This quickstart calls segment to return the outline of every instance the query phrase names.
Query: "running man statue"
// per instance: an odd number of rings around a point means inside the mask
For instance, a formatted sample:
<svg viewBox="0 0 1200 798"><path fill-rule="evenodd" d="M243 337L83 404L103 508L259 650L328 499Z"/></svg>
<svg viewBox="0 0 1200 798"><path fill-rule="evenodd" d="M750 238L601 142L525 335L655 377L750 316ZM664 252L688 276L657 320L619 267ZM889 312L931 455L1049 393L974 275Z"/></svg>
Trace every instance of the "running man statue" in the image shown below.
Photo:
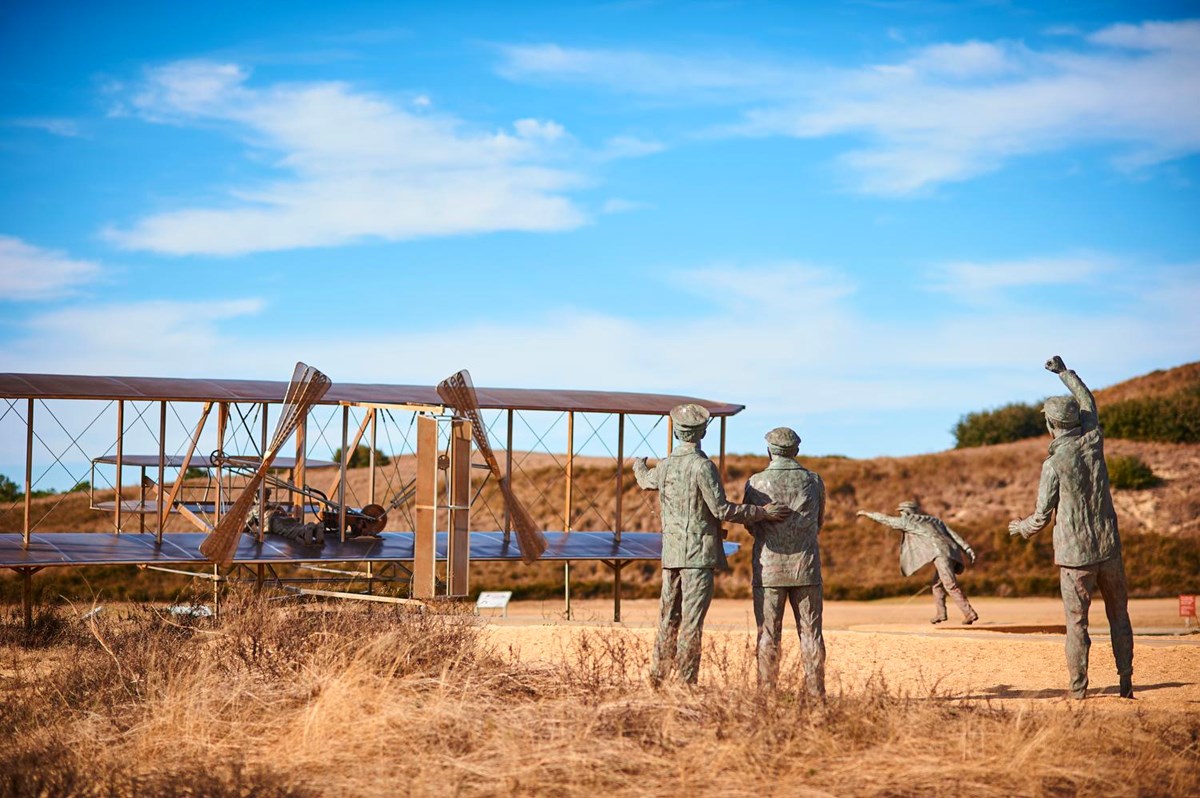
<svg viewBox="0 0 1200 798"><path fill-rule="evenodd" d="M965 570L965 560L975 561L975 552L957 533L937 517L920 513L920 508L916 501L905 501L898 506L899 516L893 517L879 513L859 511L857 514L903 532L900 555L901 573L908 577L932 561L935 567L931 582L935 605L935 615L930 623L937 624L947 620L946 597L951 596L962 613L964 624L973 624L979 617L957 582L956 575Z"/></svg>
<svg viewBox="0 0 1200 798"><path fill-rule="evenodd" d="M1068 369L1058 355L1047 361L1044 368L1058 375L1072 395L1047 398L1043 410L1052 439L1042 470L1034 514L1011 522L1010 533L1028 538L1042 530L1055 515L1053 538L1055 561L1060 569L1060 585L1066 619L1066 656L1072 697L1082 699L1087 695L1089 650L1088 617L1091 598L1098 588L1103 597L1122 698L1133 698L1132 678L1133 638L1127 606L1127 587L1117 520L1112 501L1095 398L1075 372Z"/></svg>
<svg viewBox="0 0 1200 798"><path fill-rule="evenodd" d="M684 404L670 410L674 436L679 442L670 454L651 469L642 457L634 461L634 474L641 489L658 491L662 526L662 584L659 622L650 675L652 684L659 685L676 667L683 683L695 684L699 672L703 623L713 595L714 570L723 559L721 521L746 524L787 518L791 511L787 506L773 504L763 507L728 503L716 466L700 448L710 415L707 409L697 404Z"/></svg>

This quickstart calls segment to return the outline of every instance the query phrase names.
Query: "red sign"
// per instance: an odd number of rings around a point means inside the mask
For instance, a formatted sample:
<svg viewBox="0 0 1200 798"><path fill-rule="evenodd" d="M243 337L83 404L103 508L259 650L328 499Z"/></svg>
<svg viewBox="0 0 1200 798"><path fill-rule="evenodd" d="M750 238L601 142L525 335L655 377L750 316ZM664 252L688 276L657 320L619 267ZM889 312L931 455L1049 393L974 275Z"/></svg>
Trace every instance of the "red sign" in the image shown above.
<svg viewBox="0 0 1200 798"><path fill-rule="evenodd" d="M1197 595L1179 595L1179 617L1197 617Z"/></svg>

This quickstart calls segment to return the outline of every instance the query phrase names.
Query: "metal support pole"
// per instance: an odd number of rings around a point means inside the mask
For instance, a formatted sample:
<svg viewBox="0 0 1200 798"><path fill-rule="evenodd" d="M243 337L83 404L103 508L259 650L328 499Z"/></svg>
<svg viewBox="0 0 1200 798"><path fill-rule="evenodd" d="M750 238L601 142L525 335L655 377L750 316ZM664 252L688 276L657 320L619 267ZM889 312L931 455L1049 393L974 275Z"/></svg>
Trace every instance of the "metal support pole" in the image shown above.
<svg viewBox="0 0 1200 798"><path fill-rule="evenodd" d="M32 614L32 576L35 571L34 569L20 569L22 580L22 607L24 627L27 632L32 630L33 623Z"/></svg>
<svg viewBox="0 0 1200 798"><path fill-rule="evenodd" d="M146 516L146 466L142 465L140 469L139 509L138 515L139 521L139 533L145 534Z"/></svg>
<svg viewBox="0 0 1200 798"><path fill-rule="evenodd" d="M124 400L117 400L117 428L116 453L115 498L114 522L116 534L120 534L121 530L123 509L122 486L124 415Z"/></svg>
<svg viewBox="0 0 1200 798"><path fill-rule="evenodd" d="M568 411L567 438L566 472L565 489L564 532L569 533L572 527L573 493L573 445L574 411Z"/></svg>
<svg viewBox="0 0 1200 798"><path fill-rule="evenodd" d="M621 622L621 614L622 570L626 561L615 560L612 564L614 574L613 591L613 618L614 622Z"/></svg>
<svg viewBox="0 0 1200 798"><path fill-rule="evenodd" d="M378 408L372 408L369 410L370 416L370 431L369 472L368 503L372 504L376 503L376 457L377 435L377 422Z"/></svg>
<svg viewBox="0 0 1200 798"><path fill-rule="evenodd" d="M571 563L568 559L564 564L564 595L565 605L564 616L567 621L572 619L571 599L570 586L570 569Z"/></svg>
<svg viewBox="0 0 1200 798"><path fill-rule="evenodd" d="M216 445L218 452L224 452L225 435L229 417L229 405L226 401L218 404L217 437ZM223 475L223 470L221 466L217 466L215 475L217 486L216 499L214 507L214 525L219 524L223 511L224 492Z"/></svg>
<svg viewBox="0 0 1200 798"><path fill-rule="evenodd" d="M347 470L351 454L348 448L348 435L349 413L350 408L347 404L343 409L341 444L342 454L340 468L340 477L338 487L338 499L339 509L338 513L340 542L345 543L346 512L345 497L345 486L347 478Z"/></svg>
<svg viewBox="0 0 1200 798"><path fill-rule="evenodd" d="M23 546L26 550L30 544L32 504L32 478L34 427L34 399L30 398L27 401L27 413L26 417L27 425L25 474L24 483L24 511L23 534Z"/></svg>
<svg viewBox="0 0 1200 798"><path fill-rule="evenodd" d="M259 544L263 542L266 528L269 523L269 518L266 505L266 479L260 483L259 490L258 503L259 511L258 516L259 520L257 537ZM268 412L269 406L265 401L261 407L260 438L260 457L265 459L268 443ZM261 564L258 569L256 590L262 587L263 571Z"/></svg>
<svg viewBox="0 0 1200 798"><path fill-rule="evenodd" d="M616 487L614 517L614 538L616 543L620 544L623 527L623 491L624 447L625 417L624 413L619 413L618 418L617 471L616 476Z"/></svg>
<svg viewBox="0 0 1200 798"><path fill-rule="evenodd" d="M513 409L507 409L507 416L505 479L509 482L510 488L512 485L513 449L513 429L514 413ZM504 506L504 535L503 539L506 546L510 542L512 525L511 513L506 500Z"/></svg>
<svg viewBox="0 0 1200 798"><path fill-rule="evenodd" d="M674 438L673 433L673 419L668 416L667 421L667 454L670 455L673 450L673 442Z"/></svg>
<svg viewBox="0 0 1200 798"><path fill-rule="evenodd" d="M165 474L165 446L167 411L167 401L160 401L159 448L156 506L157 511L156 540L160 545L165 521L164 502L165 488L164 484Z"/></svg>
<svg viewBox="0 0 1200 798"><path fill-rule="evenodd" d="M720 419L720 442L719 469L722 485L724 485L726 478L726 425L727 417L723 416Z"/></svg>
<svg viewBox="0 0 1200 798"><path fill-rule="evenodd" d="M214 618L220 619L220 585L219 566L214 563L213 568L214 605Z"/></svg>

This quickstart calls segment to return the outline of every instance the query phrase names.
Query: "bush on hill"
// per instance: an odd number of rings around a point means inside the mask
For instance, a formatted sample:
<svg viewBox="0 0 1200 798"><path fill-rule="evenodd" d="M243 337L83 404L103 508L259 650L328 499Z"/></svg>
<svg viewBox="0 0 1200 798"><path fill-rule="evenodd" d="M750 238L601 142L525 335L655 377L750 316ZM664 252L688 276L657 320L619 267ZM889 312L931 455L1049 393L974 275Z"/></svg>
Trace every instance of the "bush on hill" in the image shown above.
<svg viewBox="0 0 1200 798"><path fill-rule="evenodd" d="M1045 424L1039 405L1012 403L996 409L970 413L962 417L953 429L957 448L966 448L1010 442L1042 435L1046 432Z"/></svg>
<svg viewBox="0 0 1200 798"><path fill-rule="evenodd" d="M1161 480L1144 461L1135 456L1115 456L1107 459L1107 465L1111 486L1117 489L1140 490L1161 484Z"/></svg>
<svg viewBox="0 0 1200 798"><path fill-rule="evenodd" d="M1106 436L1113 438L1171 443L1200 443L1200 386L1166 396L1127 399L1100 408L1100 420Z"/></svg>

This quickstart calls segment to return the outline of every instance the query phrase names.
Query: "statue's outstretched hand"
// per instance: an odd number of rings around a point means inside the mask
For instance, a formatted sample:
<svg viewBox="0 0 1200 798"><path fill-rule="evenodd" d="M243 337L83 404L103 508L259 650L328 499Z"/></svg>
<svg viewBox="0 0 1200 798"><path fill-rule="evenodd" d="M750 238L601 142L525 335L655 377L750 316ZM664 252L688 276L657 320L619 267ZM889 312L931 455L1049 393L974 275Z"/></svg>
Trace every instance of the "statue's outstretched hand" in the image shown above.
<svg viewBox="0 0 1200 798"><path fill-rule="evenodd" d="M1065 372L1067 368L1064 362L1060 356L1056 355L1046 361L1045 368L1053 373L1058 374Z"/></svg>
<svg viewBox="0 0 1200 798"><path fill-rule="evenodd" d="M861 511L861 510L856 512L856 516L864 516L864 517L868 515L867 511Z"/></svg>
<svg viewBox="0 0 1200 798"><path fill-rule="evenodd" d="M788 505L779 503L770 503L764 507L767 520L774 521L780 521L789 517L793 511Z"/></svg>
<svg viewBox="0 0 1200 798"><path fill-rule="evenodd" d="M973 565L976 561L976 554L973 549L968 547L965 551L966 554L969 558Z"/></svg>
<svg viewBox="0 0 1200 798"><path fill-rule="evenodd" d="M1009 523L1009 535L1016 535L1021 533L1021 519L1015 519Z"/></svg>

